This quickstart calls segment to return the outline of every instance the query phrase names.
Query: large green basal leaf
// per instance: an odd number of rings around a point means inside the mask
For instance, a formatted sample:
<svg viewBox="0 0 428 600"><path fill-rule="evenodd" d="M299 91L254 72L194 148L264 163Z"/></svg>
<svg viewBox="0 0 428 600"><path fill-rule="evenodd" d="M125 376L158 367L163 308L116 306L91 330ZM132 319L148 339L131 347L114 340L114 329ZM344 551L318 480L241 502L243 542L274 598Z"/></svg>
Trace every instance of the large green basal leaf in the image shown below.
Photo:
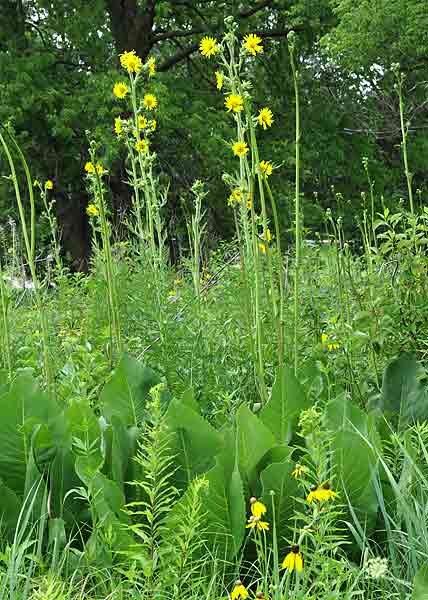
<svg viewBox="0 0 428 600"><path fill-rule="evenodd" d="M215 548L218 558L232 559L238 552L244 539L246 522L245 501L241 476L234 455L234 442L232 434L228 432L225 436L225 450L216 457L216 465L205 475L208 482L208 489L205 497L204 508L206 512L206 518L209 546Z"/></svg>
<svg viewBox="0 0 428 600"><path fill-rule="evenodd" d="M255 485L258 464L265 455L276 443L275 437L269 428L243 403L239 408L236 415L236 428L239 468L244 482L252 489Z"/></svg>
<svg viewBox="0 0 428 600"><path fill-rule="evenodd" d="M13 535L17 524L22 503L22 501L4 482L0 480L0 496L1 500L0 505L0 532L5 533L7 538L11 540L13 539Z"/></svg>
<svg viewBox="0 0 428 600"><path fill-rule="evenodd" d="M399 415L399 422L400 428L418 420L424 420L428 418L428 394L426 389L417 377L418 364L414 355L405 353L393 361L389 364L384 373L381 398L382 409L386 412L395 413Z"/></svg>
<svg viewBox="0 0 428 600"><path fill-rule="evenodd" d="M290 528L295 524L291 520L294 514L296 502L294 498L301 495L297 481L290 475L294 466L288 458L282 462L271 464L263 470L260 476L262 487L262 500L268 510L265 516L266 520L271 523L273 518L272 504L273 502L275 513L275 518L279 543L280 551L285 551L286 547L289 545L286 540L291 537Z"/></svg>
<svg viewBox="0 0 428 600"><path fill-rule="evenodd" d="M56 402L39 389L34 379L28 375L22 375L13 382L9 390L0 397L1 414L0 425L0 478L18 495L23 495L26 482L27 471L31 457L29 453L31 446L31 439L34 429L48 423L53 418L58 415L59 411Z"/></svg>
<svg viewBox="0 0 428 600"><path fill-rule="evenodd" d="M334 459L337 487L341 493L341 500L345 504L349 501L361 523L366 524L369 530L374 523L378 508L378 503L374 480L377 474L378 465L376 456L369 444L357 433L349 431L338 431L334 436L332 442L332 448L334 452Z"/></svg>
<svg viewBox="0 0 428 600"><path fill-rule="evenodd" d="M424 564L417 572L414 578L413 586L413 590L411 600L428 600L428 564Z"/></svg>
<svg viewBox="0 0 428 600"><path fill-rule="evenodd" d="M102 414L110 421L113 416L119 417L126 426L139 425L145 418L145 407L149 394L150 389L161 382L161 379L157 373L150 368L146 367L133 357L125 354L116 369L115 369L111 378L104 387L100 396L100 404L102 408ZM161 399L163 403L167 403L169 399L169 393L165 391L161 393Z"/></svg>
<svg viewBox="0 0 428 600"><path fill-rule="evenodd" d="M187 404L175 399L169 405L166 417L166 421L171 432L170 446L171 452L175 457L174 461L177 468L177 472L175 477L178 487L185 488L193 478L205 472L213 466L215 457L221 448L222 440L221 435L201 416Z"/></svg>
<svg viewBox="0 0 428 600"><path fill-rule="evenodd" d="M301 411L309 408L310 402L307 397L303 388L296 378L293 371L285 365L278 369L272 391L271 398L260 413L260 419L271 431L275 436L278 443L285 443L290 441L292 437Z"/></svg>

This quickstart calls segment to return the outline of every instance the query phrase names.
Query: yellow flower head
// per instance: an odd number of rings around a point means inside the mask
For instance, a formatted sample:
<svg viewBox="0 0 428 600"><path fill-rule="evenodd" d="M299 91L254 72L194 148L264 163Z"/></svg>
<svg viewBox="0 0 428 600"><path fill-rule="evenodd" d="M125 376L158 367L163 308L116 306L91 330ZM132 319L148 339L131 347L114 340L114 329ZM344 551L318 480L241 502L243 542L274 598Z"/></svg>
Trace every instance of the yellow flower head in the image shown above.
<svg viewBox="0 0 428 600"><path fill-rule="evenodd" d="M242 200L242 192L239 188L235 188L231 193L228 200L228 205L231 206L238 203Z"/></svg>
<svg viewBox="0 0 428 600"><path fill-rule="evenodd" d="M53 187L53 182L51 180L47 180L45 183L45 188L48 190L52 190L54 186Z"/></svg>
<svg viewBox="0 0 428 600"><path fill-rule="evenodd" d="M233 153L240 158L246 155L246 154L249 150L249 148L246 142L235 142L232 147Z"/></svg>
<svg viewBox="0 0 428 600"><path fill-rule="evenodd" d="M237 580L233 589L231 593L231 600L239 600L237 599L241 598L244 600L248 598L249 594L247 590L244 585L243 585L241 580Z"/></svg>
<svg viewBox="0 0 428 600"><path fill-rule="evenodd" d="M216 81L216 85L218 90L221 90L223 86L224 81L224 77L223 73L219 72L220 71L215 71Z"/></svg>
<svg viewBox="0 0 428 600"><path fill-rule="evenodd" d="M266 177L268 177L272 174L273 170L273 167L270 161L268 161L262 160L259 164L260 170L262 174Z"/></svg>
<svg viewBox="0 0 428 600"><path fill-rule="evenodd" d="M271 127L274 120L272 111L269 108L265 107L266 108L262 108L259 112L259 115L257 116L257 120L259 123L263 128L266 131L267 127Z"/></svg>
<svg viewBox="0 0 428 600"><path fill-rule="evenodd" d="M308 473L309 469L305 466L298 464L296 464L294 469L291 474L295 479L297 479L302 476L302 474Z"/></svg>
<svg viewBox="0 0 428 600"><path fill-rule="evenodd" d="M102 176L105 172L104 168L101 163L97 163L96 166L96 171L99 176Z"/></svg>
<svg viewBox="0 0 428 600"><path fill-rule="evenodd" d="M141 71L142 67L142 62L140 58L136 55L135 50L130 51L122 53L120 56L120 62L123 68L129 72L127 73L137 73Z"/></svg>
<svg viewBox="0 0 428 600"><path fill-rule="evenodd" d="M91 162L86 162L84 169L88 174L95 174L95 167L93 163Z"/></svg>
<svg viewBox="0 0 428 600"><path fill-rule="evenodd" d="M177 277L174 281L174 285L178 286L179 285L183 284L183 278L181 277Z"/></svg>
<svg viewBox="0 0 428 600"><path fill-rule="evenodd" d="M228 112L232 111L237 113L238 112L242 111L244 107L243 103L243 99L240 95L230 95L225 99L225 105L228 111Z"/></svg>
<svg viewBox="0 0 428 600"><path fill-rule="evenodd" d="M144 129L146 128L148 123L147 118L143 115L139 115L138 118L138 128L140 129Z"/></svg>
<svg viewBox="0 0 428 600"><path fill-rule="evenodd" d="M321 336L321 341L324 346L326 346L328 351L333 351L339 349L340 345L339 343L333 341L329 341L330 337L326 334L324 332Z"/></svg>
<svg viewBox="0 0 428 600"><path fill-rule="evenodd" d="M154 57L150 57L147 62L148 69L149 75L150 77L155 75L156 71L156 62Z"/></svg>
<svg viewBox="0 0 428 600"><path fill-rule="evenodd" d="M261 239L269 243L272 239L272 235L270 230L267 226L266 231L262 231L264 232L260 235Z"/></svg>
<svg viewBox="0 0 428 600"><path fill-rule="evenodd" d="M204 57L209 58L217 53L219 50L216 39L212 37L206 36L201 40L199 47L200 52Z"/></svg>
<svg viewBox="0 0 428 600"><path fill-rule="evenodd" d="M89 204L86 209L86 212L89 217L93 217L98 216L99 212L97 208L94 204Z"/></svg>
<svg viewBox="0 0 428 600"><path fill-rule="evenodd" d="M115 117L114 128L116 135L120 135L121 134L123 130L123 126L122 121L120 117L117 117L116 119Z"/></svg>
<svg viewBox="0 0 428 600"><path fill-rule="evenodd" d="M322 502L327 501L331 499L335 499L338 494L331 489L329 483L326 483L321 486L313 486L310 492L307 497L307 501L309 504L315 501Z"/></svg>
<svg viewBox="0 0 428 600"><path fill-rule="evenodd" d="M267 249L267 247L265 243L260 243L262 242L258 243L258 247L260 252L264 254L266 253Z"/></svg>
<svg viewBox="0 0 428 600"><path fill-rule="evenodd" d="M150 130L152 132L154 132L155 131L157 127L157 123L156 119L152 119L149 124Z"/></svg>
<svg viewBox="0 0 428 600"><path fill-rule="evenodd" d="M246 528L254 529L255 528L260 531L263 530L269 530L269 523L261 520L261 518L253 515L249 518Z"/></svg>
<svg viewBox="0 0 428 600"><path fill-rule="evenodd" d="M138 141L137 141L135 145L135 149L140 153L145 153L148 151L149 145L147 141L148 140L142 139Z"/></svg>
<svg viewBox="0 0 428 600"><path fill-rule="evenodd" d="M113 89L113 93L117 98L122 99L129 93L129 89L127 85L125 83L121 82L117 82L116 84L115 82Z"/></svg>
<svg viewBox="0 0 428 600"><path fill-rule="evenodd" d="M144 106L150 111L155 110L158 104L157 97L152 94L146 94L144 97L143 102Z"/></svg>
<svg viewBox="0 0 428 600"><path fill-rule="evenodd" d="M303 568L303 559L299 549L299 545L296 545L291 548L291 551L287 555L283 561L282 566L283 569L287 569L291 573L295 568L297 572L301 572Z"/></svg>
<svg viewBox="0 0 428 600"><path fill-rule="evenodd" d="M258 498L252 497L250 499L250 503L251 511L252 515L258 518L261 518L265 513L266 515L267 510L266 506L261 502L256 499Z"/></svg>
<svg viewBox="0 0 428 600"><path fill-rule="evenodd" d="M33 187L38 187L40 184L38 180L37 179L33 181Z"/></svg>
<svg viewBox="0 0 428 600"><path fill-rule="evenodd" d="M244 36L244 40L243 44L245 49L251 54L255 56L259 53L263 53L263 48L261 44L263 40L255 34L249 34Z"/></svg>

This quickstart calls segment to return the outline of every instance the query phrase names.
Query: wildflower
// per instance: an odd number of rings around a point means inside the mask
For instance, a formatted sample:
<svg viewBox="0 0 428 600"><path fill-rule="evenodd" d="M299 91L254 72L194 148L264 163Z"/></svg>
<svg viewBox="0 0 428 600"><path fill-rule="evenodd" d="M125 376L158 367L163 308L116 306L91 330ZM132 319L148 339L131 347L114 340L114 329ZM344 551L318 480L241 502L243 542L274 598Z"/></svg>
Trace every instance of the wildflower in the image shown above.
<svg viewBox="0 0 428 600"><path fill-rule="evenodd" d="M258 243L258 247L260 252L264 254L266 253L267 249L267 247L265 243L260 243L262 242Z"/></svg>
<svg viewBox="0 0 428 600"><path fill-rule="evenodd" d="M115 118L114 128L116 135L120 135L121 134L123 130L123 126L122 121L120 117L116 117L118 118Z"/></svg>
<svg viewBox="0 0 428 600"><path fill-rule="evenodd" d="M336 498L337 497L337 493L330 489L330 483L326 483L322 486L312 486L311 490L307 497L307 502L312 503L313 501L317 501L321 502Z"/></svg>
<svg viewBox="0 0 428 600"><path fill-rule="evenodd" d="M156 108L158 104L157 98L152 94L146 94L143 99L143 103L146 108L151 111L155 109L157 109Z"/></svg>
<svg viewBox="0 0 428 600"><path fill-rule="evenodd" d="M249 34L244 37L244 42L243 44L245 49L251 54L255 56L259 53L263 53L263 48L261 44L262 40L258 35L254 34Z"/></svg>
<svg viewBox="0 0 428 600"><path fill-rule="evenodd" d="M95 167L93 163L91 162L86 162L84 169L88 174L95 174Z"/></svg>
<svg viewBox="0 0 428 600"><path fill-rule="evenodd" d="M177 286L182 284L183 282L183 278L179 277L177 277L174 281L174 285L176 285Z"/></svg>
<svg viewBox="0 0 428 600"><path fill-rule="evenodd" d="M242 157L249 151L249 148L246 142L235 142L232 147L233 153L237 156L241 158Z"/></svg>
<svg viewBox="0 0 428 600"><path fill-rule="evenodd" d="M237 113L238 112L242 111L244 107L243 104L243 98L239 95L233 95L233 94L226 97L225 101L225 105L228 111L228 112L232 111Z"/></svg>
<svg viewBox="0 0 428 600"><path fill-rule="evenodd" d="M130 51L122 53L120 56L120 62L123 68L129 72L127 73L137 73L141 71L142 67L142 62L140 58L136 55L135 50Z"/></svg>
<svg viewBox="0 0 428 600"><path fill-rule="evenodd" d="M247 210L251 210L252 206L252 201L251 196L252 195L248 194L247 201L246 206L247 204Z"/></svg>
<svg viewBox="0 0 428 600"><path fill-rule="evenodd" d="M261 238L269 243L272 239L272 235L269 228L268 227L265 229L267 230L262 233Z"/></svg>
<svg viewBox="0 0 428 600"><path fill-rule="evenodd" d="M200 42L199 49L203 57L209 58L217 53L219 50L216 39L212 37L206 36Z"/></svg>
<svg viewBox="0 0 428 600"><path fill-rule="evenodd" d="M33 185L33 187L37 187L41 185L40 184L38 180L36 180L38 179L34 180Z"/></svg>
<svg viewBox="0 0 428 600"><path fill-rule="evenodd" d="M157 123L156 119L152 119L150 122L150 131L153 132L155 131L157 127Z"/></svg>
<svg viewBox="0 0 428 600"><path fill-rule="evenodd" d="M115 82L113 89L113 93L117 98L122 99L129 93L129 89L127 85L125 83L121 82L117 82L116 84Z"/></svg>
<svg viewBox="0 0 428 600"><path fill-rule="evenodd" d="M329 342L329 337L327 334L323 333L321 337L321 341L324 346L326 346L328 351L333 351L339 349L340 345L336 342L333 341Z"/></svg>
<svg viewBox="0 0 428 600"><path fill-rule="evenodd" d="M374 579L383 579L386 575L388 571L388 560L385 558L375 557L377 558L372 558L367 560L365 567L366 567L367 573L366 577Z"/></svg>
<svg viewBox="0 0 428 600"><path fill-rule="evenodd" d="M138 128L140 129L144 129L146 128L148 123L147 118L143 115L139 115L137 120L138 122Z"/></svg>
<svg viewBox="0 0 428 600"><path fill-rule="evenodd" d="M219 72L220 71L215 71L216 81L216 85L218 90L221 90L223 86L224 81L224 77L223 73Z"/></svg>
<svg viewBox="0 0 428 600"><path fill-rule="evenodd" d="M272 174L273 170L273 168L272 164L268 161L262 160L259 164L259 166L261 173L267 177L268 177Z"/></svg>
<svg viewBox="0 0 428 600"><path fill-rule="evenodd" d="M299 549L299 545L294 545L283 561L282 568L287 569L291 573L295 568L299 572L301 572L303 568L303 559Z"/></svg>
<svg viewBox="0 0 428 600"><path fill-rule="evenodd" d="M99 163L97 163L96 166L96 171L99 176L101 176L103 175L105 171L103 165Z"/></svg>
<svg viewBox="0 0 428 600"><path fill-rule="evenodd" d="M243 585L241 580L237 580L233 589L231 593L231 600L238 600L236 599L241 598L244 600L249 596L249 594L247 590L244 585Z"/></svg>
<svg viewBox="0 0 428 600"><path fill-rule="evenodd" d="M298 464L296 464L294 469L291 474L295 479L297 479L310 470L305 466Z"/></svg>
<svg viewBox="0 0 428 600"><path fill-rule="evenodd" d="M274 119L273 120L273 115L272 110L266 107L261 109L260 109L258 117L257 115L257 120L259 123L263 128L266 131L267 127L271 127Z"/></svg>
<svg viewBox="0 0 428 600"><path fill-rule="evenodd" d="M269 523L261 520L261 517L259 517L252 515L249 519L246 528L252 528L250 529L258 528L256 529L260 531L263 530L269 530Z"/></svg>
<svg viewBox="0 0 428 600"><path fill-rule="evenodd" d="M97 208L94 204L89 204L86 209L86 212L89 217L93 217L98 216L99 212Z"/></svg>
<svg viewBox="0 0 428 600"><path fill-rule="evenodd" d="M150 57L147 62L148 69L149 75L150 77L155 75L156 71L156 62L154 57Z"/></svg>
<svg viewBox="0 0 428 600"><path fill-rule="evenodd" d="M238 203L242 200L242 192L239 188L235 188L231 193L228 200L228 205L231 206Z"/></svg>
<svg viewBox="0 0 428 600"><path fill-rule="evenodd" d="M139 140L138 140L135 145L135 149L140 153L146 153L148 150L149 146L147 140L143 139Z"/></svg>
<svg viewBox="0 0 428 600"><path fill-rule="evenodd" d="M53 182L51 180L47 180L45 183L45 188L48 190L52 190L54 186L53 187Z"/></svg>
<svg viewBox="0 0 428 600"><path fill-rule="evenodd" d="M261 518L267 511L267 509L265 505L254 497L251 497L250 500L251 511L252 515L258 518Z"/></svg>

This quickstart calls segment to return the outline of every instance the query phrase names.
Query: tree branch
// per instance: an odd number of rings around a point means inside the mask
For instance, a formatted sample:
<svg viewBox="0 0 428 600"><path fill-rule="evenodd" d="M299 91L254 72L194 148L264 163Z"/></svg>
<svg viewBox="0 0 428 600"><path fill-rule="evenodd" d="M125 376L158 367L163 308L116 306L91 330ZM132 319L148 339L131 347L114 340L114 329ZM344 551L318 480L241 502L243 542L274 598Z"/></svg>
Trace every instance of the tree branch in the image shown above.
<svg viewBox="0 0 428 600"><path fill-rule="evenodd" d="M251 16L261 10L273 4L273 0L264 0L255 6L246 10L241 11L238 16L241 18L245 18Z"/></svg>

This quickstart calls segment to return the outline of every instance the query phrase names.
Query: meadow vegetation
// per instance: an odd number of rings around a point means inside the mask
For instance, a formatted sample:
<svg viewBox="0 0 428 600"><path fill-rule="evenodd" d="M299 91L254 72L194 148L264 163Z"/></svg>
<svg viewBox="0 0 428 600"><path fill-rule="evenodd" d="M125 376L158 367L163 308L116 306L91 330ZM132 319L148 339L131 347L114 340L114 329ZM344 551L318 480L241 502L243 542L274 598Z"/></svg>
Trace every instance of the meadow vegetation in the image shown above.
<svg viewBox="0 0 428 600"><path fill-rule="evenodd" d="M186 218L187 253L177 263L170 262L165 212L171 190L163 175L154 143L162 120L162 97L153 83L159 75L155 57L140 58L132 48L120 53L120 69L109 85L115 104L112 130L126 157L125 182L132 194L132 208L117 225L110 202L108 148L87 131L87 153L80 177L85 181L92 248L89 273L72 272L64 257L55 209L55 183L32 172L11 125L0 130L3 172L19 218L2 235L0 293L1 378L0 383L0 600L250 599L280 600L423 599L428 597L428 507L427 274L428 214L422 191L415 190L410 163L404 75L397 63L390 67L400 112L402 176L406 186L405 200L393 206L378 195L369 158L361 155L361 205L353 211L354 235L344 226L345 198L332 190L332 207L322 211L322 227L312 232L305 227L305 203L301 188L302 86L297 32L290 32L287 41L294 109L292 158L294 185L287 224L272 183L282 166L269 154L269 134L283 117L272 109L270 98L255 104L250 73L266 50L257 32L239 36L234 17L227 17L224 36L205 35L197 41L202 61L223 104L216 118L230 120L234 135L217 142L233 161L223 177L234 235L207 251L209 194L205 182L196 179L188 191ZM39 248L40 221L44 223L44 244Z"/></svg>

